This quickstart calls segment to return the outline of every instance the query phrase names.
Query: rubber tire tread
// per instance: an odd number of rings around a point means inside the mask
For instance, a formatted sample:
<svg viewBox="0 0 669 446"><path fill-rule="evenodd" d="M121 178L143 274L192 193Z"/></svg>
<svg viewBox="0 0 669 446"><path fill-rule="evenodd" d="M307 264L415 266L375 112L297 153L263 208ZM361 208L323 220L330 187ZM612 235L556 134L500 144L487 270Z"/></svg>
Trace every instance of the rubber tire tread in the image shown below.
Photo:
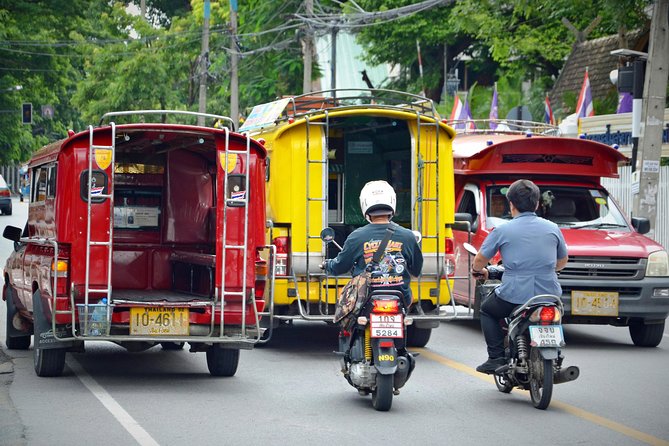
<svg viewBox="0 0 669 446"><path fill-rule="evenodd" d="M372 393L372 403L375 410L380 411L388 411L392 408L393 392L393 387L394 375L383 375L378 372L376 379L376 388Z"/></svg>
<svg viewBox="0 0 669 446"><path fill-rule="evenodd" d="M227 349L214 345L206 351L207 364L211 376L228 377L234 376L237 370L239 361L240 351L239 349Z"/></svg>
<svg viewBox="0 0 669 446"><path fill-rule="evenodd" d="M642 323L637 323L629 325L629 329L630 335L635 346L644 347L657 347L662 340L664 334L665 324L665 320L662 323L645 325Z"/></svg>

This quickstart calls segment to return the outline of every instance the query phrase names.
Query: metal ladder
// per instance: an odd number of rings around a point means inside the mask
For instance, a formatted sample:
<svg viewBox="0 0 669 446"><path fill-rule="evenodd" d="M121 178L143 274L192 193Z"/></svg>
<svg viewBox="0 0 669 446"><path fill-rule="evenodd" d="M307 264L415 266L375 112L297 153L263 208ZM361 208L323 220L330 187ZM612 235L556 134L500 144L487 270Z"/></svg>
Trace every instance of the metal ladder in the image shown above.
<svg viewBox="0 0 669 446"><path fill-rule="evenodd" d="M239 296L242 304L242 320L240 337L246 338L246 318L247 286L246 282L247 270L248 240L249 198L250 146L251 139L247 133L246 138L245 150L230 150L230 141L229 130L225 127L225 159L223 185L223 193L227 195L229 180L229 155L243 156L242 167L246 170L245 177L245 193L243 198L224 198L222 251L221 268L221 290L220 301L221 315L219 337L224 338L224 309L226 296ZM227 234L228 230L228 203L233 203L244 208L243 231L243 244L228 244ZM227 256L230 251L240 252L242 276L241 291L226 291L226 264ZM215 306L219 299L217 295L212 305L212 329L215 322Z"/></svg>
<svg viewBox="0 0 669 446"><path fill-rule="evenodd" d="M321 220L324 224L328 224L329 168L328 152L329 146L329 134L330 124L328 111L324 110L324 120L311 121L309 116L305 116L306 140L306 225L306 293L305 300L306 306L304 310L298 293L297 305L301 316L306 319L323 320L318 316L314 317L310 315L309 291L313 281L318 287L319 305L319 312L321 316L328 313L327 298L327 290L324 294L321 283L322 274L315 275L310 272L311 254L310 241L314 239L320 240L320 228L316 228L317 233L311 233L310 220L312 205L321 206L322 213ZM320 158L314 158L316 154L312 153L311 141L311 130L314 126L321 135L322 140ZM311 165L320 165L321 191L312 191L310 177ZM320 132L321 127L325 129L324 135ZM317 262L322 259L319 255ZM299 289L296 282L296 289ZM312 277L316 278L314 282Z"/></svg>
<svg viewBox="0 0 669 446"><path fill-rule="evenodd" d="M85 324L88 325L89 314L90 294L100 295L104 294L107 300L106 311L106 320L110 320L110 310L112 306L112 288L111 284L112 270L112 259L113 251L112 247L114 223L114 200L113 190L114 186L115 156L116 124L111 121L111 145L94 145L94 129L92 124L89 128L88 175L86 244L84 297L85 295ZM107 183L107 194L96 194L93 198L105 200L99 205L106 204L109 210L109 227L107 233L108 237L101 240L92 240L91 233L91 228L93 197L92 192L93 180L93 160L96 150L107 150L111 151L110 172ZM106 283L103 287L90 288L91 271L90 264L92 249L99 246L107 251L107 272ZM108 336L111 324L106 324L108 329L104 336ZM88 331L86 326L84 332Z"/></svg>

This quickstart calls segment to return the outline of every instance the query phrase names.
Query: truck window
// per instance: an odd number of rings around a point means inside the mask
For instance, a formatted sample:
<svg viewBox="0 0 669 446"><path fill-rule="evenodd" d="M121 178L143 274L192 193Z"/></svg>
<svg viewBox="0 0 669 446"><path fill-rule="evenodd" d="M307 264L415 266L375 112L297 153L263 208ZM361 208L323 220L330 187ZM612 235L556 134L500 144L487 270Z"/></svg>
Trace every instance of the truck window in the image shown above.
<svg viewBox="0 0 669 446"><path fill-rule="evenodd" d="M46 194L46 198L54 198L56 194L56 173L57 169L55 165L53 165L48 167L47 177Z"/></svg>
<svg viewBox="0 0 669 446"><path fill-rule="evenodd" d="M44 202L47 196L47 168L43 166L35 169L35 187L33 187L33 195L32 202Z"/></svg>
<svg viewBox="0 0 669 446"><path fill-rule="evenodd" d="M478 225L478 213L476 207L476 199L473 191L466 188L463 192L462 198L458 207L457 213L469 213L472 217L472 232L476 232Z"/></svg>

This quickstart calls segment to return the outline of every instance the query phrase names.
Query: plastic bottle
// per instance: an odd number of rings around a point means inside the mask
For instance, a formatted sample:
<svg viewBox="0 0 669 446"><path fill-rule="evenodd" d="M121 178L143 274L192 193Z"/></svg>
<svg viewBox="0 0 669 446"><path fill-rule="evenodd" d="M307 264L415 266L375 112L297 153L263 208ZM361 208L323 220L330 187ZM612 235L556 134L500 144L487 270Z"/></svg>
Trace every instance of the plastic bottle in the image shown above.
<svg viewBox="0 0 669 446"><path fill-rule="evenodd" d="M102 298L95 307L91 315L91 319L90 328L89 332L91 336L100 336L106 333L106 325L102 322L106 320L107 310L106 308L107 298Z"/></svg>

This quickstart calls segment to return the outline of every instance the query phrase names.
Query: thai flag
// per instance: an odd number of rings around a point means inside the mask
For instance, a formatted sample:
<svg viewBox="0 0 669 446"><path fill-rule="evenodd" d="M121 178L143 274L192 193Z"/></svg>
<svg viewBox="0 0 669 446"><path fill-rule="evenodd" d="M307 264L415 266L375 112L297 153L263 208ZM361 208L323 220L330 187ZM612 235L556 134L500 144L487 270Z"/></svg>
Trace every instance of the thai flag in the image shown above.
<svg viewBox="0 0 669 446"><path fill-rule="evenodd" d="M470 129L475 129L476 127L473 121L472 120L472 116L468 101L468 99L465 99L465 102L459 119L461 120L465 120L467 121L463 128Z"/></svg>
<svg viewBox="0 0 669 446"><path fill-rule="evenodd" d="M631 93L626 92L619 95L618 107L616 112L617 114L621 113L625 113L632 112L633 108L633 97Z"/></svg>
<svg viewBox="0 0 669 446"><path fill-rule="evenodd" d="M586 70L584 80L582 86L577 103L577 110L576 112L577 118L580 118L592 116L595 114L593 104L587 68Z"/></svg>
<svg viewBox="0 0 669 446"><path fill-rule="evenodd" d="M489 116L489 128L493 130L497 128L498 124L497 125L498 115L498 94L497 89L495 84L493 92L493 96Z"/></svg>
<svg viewBox="0 0 669 446"><path fill-rule="evenodd" d="M544 104L545 102L545 109L544 122L551 125L555 125L556 124L552 110L550 104L549 98L546 94Z"/></svg>
<svg viewBox="0 0 669 446"><path fill-rule="evenodd" d="M462 103L457 95L455 95L455 99L454 103L449 120L452 121L458 119L461 114L463 105L462 104Z"/></svg>

